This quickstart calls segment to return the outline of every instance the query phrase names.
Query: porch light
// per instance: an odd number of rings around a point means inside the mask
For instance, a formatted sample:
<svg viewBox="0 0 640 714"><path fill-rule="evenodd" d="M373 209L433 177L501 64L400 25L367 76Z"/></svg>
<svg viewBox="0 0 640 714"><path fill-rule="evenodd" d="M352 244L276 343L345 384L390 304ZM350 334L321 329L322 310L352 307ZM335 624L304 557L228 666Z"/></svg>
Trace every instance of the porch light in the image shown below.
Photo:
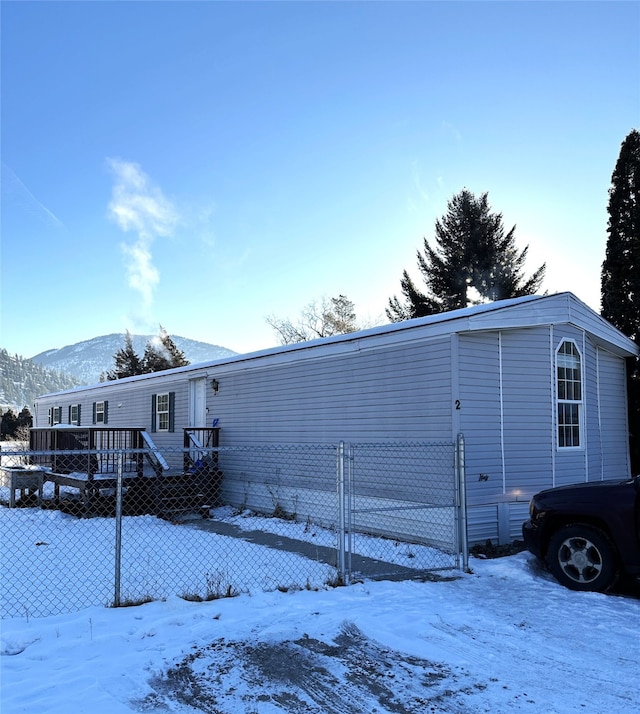
<svg viewBox="0 0 640 714"><path fill-rule="evenodd" d="M219 384L217 380L215 379L214 378L211 382L212 390L213 388L214 393L217 393L219 388Z"/></svg>

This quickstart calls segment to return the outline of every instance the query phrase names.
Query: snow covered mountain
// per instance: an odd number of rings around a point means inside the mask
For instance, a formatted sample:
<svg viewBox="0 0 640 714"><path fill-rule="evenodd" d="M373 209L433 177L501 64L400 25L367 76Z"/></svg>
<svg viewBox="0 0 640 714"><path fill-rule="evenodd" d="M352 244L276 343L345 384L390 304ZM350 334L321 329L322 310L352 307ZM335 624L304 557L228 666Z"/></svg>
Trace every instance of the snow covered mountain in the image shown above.
<svg viewBox="0 0 640 714"><path fill-rule="evenodd" d="M125 345L125 333L113 333L59 348L46 351L32 357L32 361L43 367L67 374L76 379L81 384L91 384L100 382L100 375L114 368L114 354ZM237 353L224 347L177 336L171 335L172 340L192 364L223 358ZM132 341L135 352L142 356L147 343L155 338L155 335L132 335Z"/></svg>
<svg viewBox="0 0 640 714"><path fill-rule="evenodd" d="M0 349L0 410L12 409L16 415L25 406L32 408L35 397L41 394L63 390L75 387L79 383L68 375L52 370L47 369L29 359L24 358L18 355L11 355L4 349Z"/></svg>

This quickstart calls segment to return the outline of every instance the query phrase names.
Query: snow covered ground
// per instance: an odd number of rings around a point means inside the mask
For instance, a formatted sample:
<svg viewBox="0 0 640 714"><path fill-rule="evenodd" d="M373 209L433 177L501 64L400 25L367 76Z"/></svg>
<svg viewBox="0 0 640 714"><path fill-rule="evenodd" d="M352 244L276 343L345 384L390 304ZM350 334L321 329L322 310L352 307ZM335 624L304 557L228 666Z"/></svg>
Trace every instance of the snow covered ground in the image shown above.
<svg viewBox="0 0 640 714"><path fill-rule="evenodd" d="M3 620L0 646L1 714L46 712L50 714L121 714L127 712L257 714L273 713L344 714L458 712L525 712L605 714L640 711L637 671L640 648L640 599L635 595L606 595L572 592L561 587L526 553L495 560L471 559L472 572L438 582L363 582L345 588L260 592L207 602L190 602L173 595L164 600L127 608L89 607L70 614L36 618L27 615ZM3 575L9 556L3 550Z"/></svg>

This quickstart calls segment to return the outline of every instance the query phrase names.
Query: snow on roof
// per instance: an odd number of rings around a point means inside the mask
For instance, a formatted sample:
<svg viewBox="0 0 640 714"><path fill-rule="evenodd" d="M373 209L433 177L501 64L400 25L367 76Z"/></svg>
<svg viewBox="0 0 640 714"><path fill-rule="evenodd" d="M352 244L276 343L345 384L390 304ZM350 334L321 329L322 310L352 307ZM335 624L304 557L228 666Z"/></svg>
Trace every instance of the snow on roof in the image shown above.
<svg viewBox="0 0 640 714"><path fill-rule="evenodd" d="M416 333L422 336L435 337L439 335L482 330L509 329L555 324L576 324L594 336L598 343L608 347L621 356L638 355L638 348L635 343L609 323L570 292L564 292L551 295L533 295L492 302L400 322L383 325L355 332L270 348L254 352L229 356L214 360L147 374L91 385L86 385L43 396L51 396L101 388L105 386L167 377L185 373L225 368L244 363L258 362L281 363L300 358L303 353L319 356L328 353L346 352L361 347L363 341L371 340L377 343L384 340L396 342L413 339Z"/></svg>

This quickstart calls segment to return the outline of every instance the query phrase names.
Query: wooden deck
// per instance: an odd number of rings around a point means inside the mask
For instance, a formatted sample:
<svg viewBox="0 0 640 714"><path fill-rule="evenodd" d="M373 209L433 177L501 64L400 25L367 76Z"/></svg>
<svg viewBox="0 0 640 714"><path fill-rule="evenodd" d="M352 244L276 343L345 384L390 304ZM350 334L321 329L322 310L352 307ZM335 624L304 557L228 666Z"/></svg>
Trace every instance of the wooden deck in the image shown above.
<svg viewBox="0 0 640 714"><path fill-rule="evenodd" d="M168 518L191 510L203 514L216 505L222 476L217 467L217 454L211 449L218 445L218 429L198 428L184 429L183 450L175 450L172 468L144 429L131 428L121 429L102 427L78 427L64 426L32 429L30 438L31 462L43 471L43 479L54 484L54 503L56 507L64 507L64 496L70 494L77 503L76 510L82 515L109 515L115 506L115 495L118 484L118 471L121 470L124 512L135 514L148 513Z"/></svg>

